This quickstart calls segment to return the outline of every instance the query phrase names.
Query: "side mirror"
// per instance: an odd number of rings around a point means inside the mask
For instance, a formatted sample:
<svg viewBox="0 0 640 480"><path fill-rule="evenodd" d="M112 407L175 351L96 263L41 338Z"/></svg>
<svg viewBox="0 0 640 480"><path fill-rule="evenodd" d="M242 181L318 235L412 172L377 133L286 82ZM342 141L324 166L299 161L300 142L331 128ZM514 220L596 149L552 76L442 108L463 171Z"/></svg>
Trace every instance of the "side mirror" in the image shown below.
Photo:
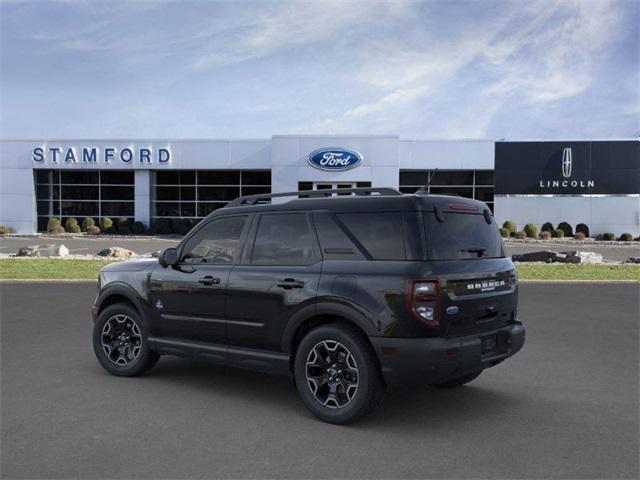
<svg viewBox="0 0 640 480"><path fill-rule="evenodd" d="M159 261L160 265L164 268L177 264L178 260L177 248L167 248L161 253L159 257Z"/></svg>

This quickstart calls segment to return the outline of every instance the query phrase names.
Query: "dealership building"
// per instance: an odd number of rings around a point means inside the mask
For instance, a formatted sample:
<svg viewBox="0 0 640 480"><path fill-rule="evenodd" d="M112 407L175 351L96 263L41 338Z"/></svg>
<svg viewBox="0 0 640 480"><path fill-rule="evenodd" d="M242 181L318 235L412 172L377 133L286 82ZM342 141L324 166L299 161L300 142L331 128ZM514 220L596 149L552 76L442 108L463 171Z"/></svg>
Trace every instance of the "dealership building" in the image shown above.
<svg viewBox="0 0 640 480"><path fill-rule="evenodd" d="M49 218L128 218L148 224L159 218L202 218L238 196L260 193L359 187L392 187L409 194L427 184L431 193L475 198L488 204L499 222L514 220L520 229L525 223L568 222L573 225L585 222L593 235L606 232L640 234L640 141L636 139L572 141L409 140L390 135L275 135L269 139L223 140L5 140L0 143L0 223L26 234L45 230Z"/></svg>

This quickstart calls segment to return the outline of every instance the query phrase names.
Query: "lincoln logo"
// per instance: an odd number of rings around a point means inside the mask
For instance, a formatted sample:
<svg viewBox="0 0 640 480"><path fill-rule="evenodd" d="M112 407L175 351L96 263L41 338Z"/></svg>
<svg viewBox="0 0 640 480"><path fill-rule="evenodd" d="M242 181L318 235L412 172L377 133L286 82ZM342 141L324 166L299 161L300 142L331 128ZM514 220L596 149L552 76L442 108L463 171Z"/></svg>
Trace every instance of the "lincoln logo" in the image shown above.
<svg viewBox="0 0 640 480"><path fill-rule="evenodd" d="M572 169L572 150L569 146L568 148L564 148L562 156L562 173L564 178L570 178Z"/></svg>
<svg viewBox="0 0 640 480"><path fill-rule="evenodd" d="M336 171L351 169L359 165L362 160L362 155L358 152L341 148L324 148L313 151L309 155L308 160L309 164L316 168L323 170Z"/></svg>

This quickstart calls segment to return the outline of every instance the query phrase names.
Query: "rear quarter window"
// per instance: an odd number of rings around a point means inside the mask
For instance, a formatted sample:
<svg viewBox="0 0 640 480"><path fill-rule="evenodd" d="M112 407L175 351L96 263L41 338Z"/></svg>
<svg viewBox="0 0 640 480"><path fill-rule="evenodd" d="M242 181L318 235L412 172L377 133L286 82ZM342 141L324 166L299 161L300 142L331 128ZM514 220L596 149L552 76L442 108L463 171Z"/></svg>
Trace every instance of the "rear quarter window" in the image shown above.
<svg viewBox="0 0 640 480"><path fill-rule="evenodd" d="M405 260L406 256L403 229L402 216L400 212L374 212L372 213L340 213L335 216L339 221L364 248L374 260Z"/></svg>
<svg viewBox="0 0 640 480"><path fill-rule="evenodd" d="M423 213L425 233L429 258L433 260L454 260L504 257L503 243L496 224L493 218L490 224L486 221L484 215L480 214L449 212L442 212L443 221L439 221L433 213Z"/></svg>

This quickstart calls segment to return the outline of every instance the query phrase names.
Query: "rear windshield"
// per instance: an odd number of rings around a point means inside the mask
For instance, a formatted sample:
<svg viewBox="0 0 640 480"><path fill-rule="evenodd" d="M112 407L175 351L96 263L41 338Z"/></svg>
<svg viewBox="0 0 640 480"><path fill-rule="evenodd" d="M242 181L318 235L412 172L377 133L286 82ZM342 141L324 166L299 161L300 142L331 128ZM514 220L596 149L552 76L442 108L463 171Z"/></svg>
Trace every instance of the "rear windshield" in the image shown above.
<svg viewBox="0 0 640 480"><path fill-rule="evenodd" d="M443 222L439 221L433 212L423 214L429 258L433 260L453 260L504 257L503 244L497 227L494 221L488 224L483 214L476 214L452 212L442 212Z"/></svg>

